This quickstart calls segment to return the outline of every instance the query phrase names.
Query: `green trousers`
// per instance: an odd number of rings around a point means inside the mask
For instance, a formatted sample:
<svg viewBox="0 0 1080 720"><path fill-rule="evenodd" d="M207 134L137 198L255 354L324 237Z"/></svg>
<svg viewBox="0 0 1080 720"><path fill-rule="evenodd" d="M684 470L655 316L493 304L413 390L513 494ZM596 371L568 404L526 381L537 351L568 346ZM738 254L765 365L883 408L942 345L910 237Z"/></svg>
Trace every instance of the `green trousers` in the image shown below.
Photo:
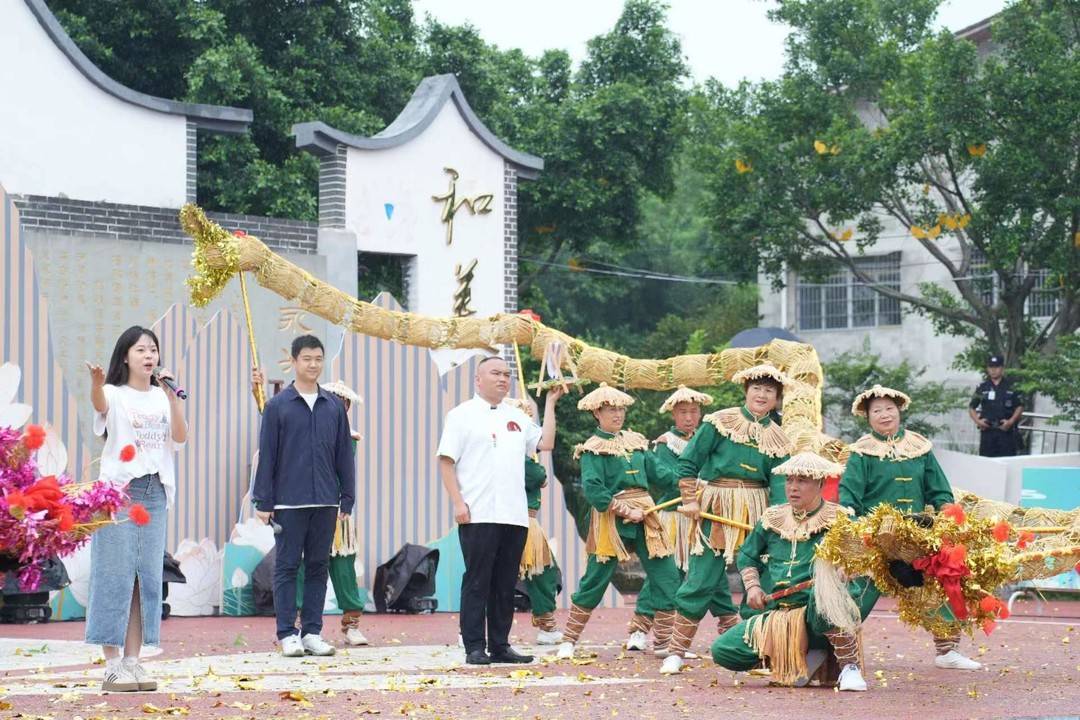
<svg viewBox="0 0 1080 720"><path fill-rule="evenodd" d="M760 661L758 654L744 639L749 619L742 621L717 638L711 646L711 653L715 664L730 670L739 671L750 670L758 665ZM823 618L817 614L812 595L807 605L806 620L809 648L828 649L830 645L825 635L831 628Z"/></svg>
<svg viewBox="0 0 1080 720"><path fill-rule="evenodd" d="M534 616L543 615L554 611L556 607L557 586L559 573L557 565L553 564L538 575L524 578L523 582L526 588L531 604L531 612Z"/></svg>
<svg viewBox="0 0 1080 720"><path fill-rule="evenodd" d="M726 572L726 561L723 553L717 555L707 546L701 555L690 554L687 576L675 595L675 608L682 616L699 622L709 610L716 616L738 614L732 599Z"/></svg>
<svg viewBox="0 0 1080 720"><path fill-rule="evenodd" d="M363 611L363 604L358 591L358 584L355 569L355 555L337 556L332 555L329 559L329 576L336 598L338 607L344 612L351 612L358 613ZM302 603L304 580L304 566L301 562L297 577L297 602L299 608Z"/></svg>
<svg viewBox="0 0 1080 720"><path fill-rule="evenodd" d="M632 548L639 558L646 575L647 581L651 581L650 602L655 611L667 611L675 608L675 590L679 583L679 572L672 557L650 558L647 551L644 534L644 527L640 524L634 524L636 533L633 539L621 538L628 550ZM595 555L588 555L586 570L579 583L577 592L572 595L571 599L574 604L582 608L591 610L599 605L607 589L618 566L616 558L609 558L605 563L598 562Z"/></svg>
<svg viewBox="0 0 1080 720"><path fill-rule="evenodd" d="M655 614L656 609L653 602L652 595L652 582L647 576L638 595L635 606L635 614L641 615L652 618ZM685 578L685 573L677 568L680 587Z"/></svg>

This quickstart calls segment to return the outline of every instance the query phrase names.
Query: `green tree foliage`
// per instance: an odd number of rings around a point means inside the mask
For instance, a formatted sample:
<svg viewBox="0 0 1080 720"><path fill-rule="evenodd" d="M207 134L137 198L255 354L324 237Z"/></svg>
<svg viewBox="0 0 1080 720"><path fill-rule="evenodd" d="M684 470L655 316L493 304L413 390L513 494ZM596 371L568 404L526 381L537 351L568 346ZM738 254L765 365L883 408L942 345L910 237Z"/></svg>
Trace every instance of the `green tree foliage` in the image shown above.
<svg viewBox="0 0 1080 720"><path fill-rule="evenodd" d="M1049 353L1029 353L1025 360L1023 368L1015 371L1021 382L1021 388L1028 397L1038 393L1052 400L1059 409L1056 421L1064 420L1080 425L1080 389L1077 384L1077 380L1080 376L1080 335L1061 337L1054 351Z"/></svg>
<svg viewBox="0 0 1080 720"><path fill-rule="evenodd" d="M718 251L746 247L778 283L786 266L812 277L840 264L876 291L931 319L937 332L971 338L971 350L958 362L977 368L988 349L1001 354L1014 366L1028 350L1040 351L1080 328L1080 29L1080 4L1056 0L1016 0L992 22L993 52L981 57L973 42L930 29L939 0L781 0L771 16L792 26L782 78L729 90L710 82L693 102L696 157L707 176L716 236L725 239ZM855 261L887 231L898 230L945 270L953 282L899 288L878 284ZM1027 318L1025 308L1037 293L1057 293L1058 312L1042 326Z"/></svg>
<svg viewBox="0 0 1080 720"><path fill-rule="evenodd" d="M883 363L877 355L871 352L868 341L861 350L842 353L832 361L824 364L826 382L823 392L823 408L829 433L851 442L869 430L866 419L851 415L851 404L857 395L876 384L900 390L912 397L911 406L904 416L904 426L930 437L944 429L939 420L942 415L965 407L970 396L967 391L951 387L944 383L921 380L927 368L915 366L906 360L898 364Z"/></svg>
<svg viewBox="0 0 1080 720"><path fill-rule="evenodd" d="M686 145L687 70L677 38L666 28L666 7L656 0L628 0L614 27L589 41L585 59L576 70L564 50L549 50L536 58L486 42L473 27L415 18L410 0L325 0L318 2L235 0L163 0L151 4L125 0L50 0L49 4L82 49L113 78L144 92L182 100L252 108L256 117L248 136L199 136L199 202L211 209L312 219L317 217L317 160L297 150L289 133L293 123L318 119L356 134L373 134L392 122L424 75L454 73L475 113L498 135L513 146L545 158L545 169L538 180L519 183L520 304L534 307L549 324L613 350L642 357L717 350L738 330L756 325L756 289L725 284L644 279L634 268L683 277L754 279L754 270L733 273L733 259L748 256L743 248L730 258L710 252L712 228L700 211L707 197L703 174L688 160L697 150ZM571 396L559 408L562 436L557 457L559 473L578 474L569 452L596 424L577 409ZM358 293L365 298L400 284L400 265L391 259L364 255ZM642 392L627 425L655 438L669 423L655 412L665 394ZM588 271L570 273L568 263ZM538 366L529 360L530 380Z"/></svg>

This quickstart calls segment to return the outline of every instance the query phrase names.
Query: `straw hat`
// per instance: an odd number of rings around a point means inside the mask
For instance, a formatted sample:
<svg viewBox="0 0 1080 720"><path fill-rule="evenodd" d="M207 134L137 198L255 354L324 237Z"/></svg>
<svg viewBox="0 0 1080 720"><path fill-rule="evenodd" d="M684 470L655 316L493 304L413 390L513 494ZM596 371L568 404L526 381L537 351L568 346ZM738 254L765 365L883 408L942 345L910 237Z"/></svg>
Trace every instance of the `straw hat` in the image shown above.
<svg viewBox="0 0 1080 720"><path fill-rule="evenodd" d="M661 414L673 411L676 405L683 402L688 402L704 406L711 405L713 401L712 396L708 394L699 392L683 385L679 385L676 391L665 400L659 411Z"/></svg>
<svg viewBox="0 0 1080 720"><path fill-rule="evenodd" d="M772 475L809 477L819 480L823 480L829 477L842 475L844 469L841 465L832 462L812 452L800 452L772 470Z"/></svg>
<svg viewBox="0 0 1080 720"><path fill-rule="evenodd" d="M765 378L770 378L784 386L792 385L794 381L784 373L774 366L770 364L760 364L745 369L734 374L731 381L738 384L744 384L749 381Z"/></svg>
<svg viewBox="0 0 1080 720"><path fill-rule="evenodd" d="M603 381L598 387L584 396L577 404L578 410L593 411L605 405L616 407L628 407L635 402L634 398L623 392L609 386Z"/></svg>
<svg viewBox="0 0 1080 720"><path fill-rule="evenodd" d="M362 398L340 380L337 380L330 383L322 384L321 386L323 390L336 395L353 403L363 403Z"/></svg>
<svg viewBox="0 0 1080 720"><path fill-rule="evenodd" d="M875 384L873 387L858 395L853 402L851 409L852 414L856 416L867 417L867 406L872 398L890 398L895 400L900 411L905 411L909 406L911 402L911 398L906 394L900 391Z"/></svg>

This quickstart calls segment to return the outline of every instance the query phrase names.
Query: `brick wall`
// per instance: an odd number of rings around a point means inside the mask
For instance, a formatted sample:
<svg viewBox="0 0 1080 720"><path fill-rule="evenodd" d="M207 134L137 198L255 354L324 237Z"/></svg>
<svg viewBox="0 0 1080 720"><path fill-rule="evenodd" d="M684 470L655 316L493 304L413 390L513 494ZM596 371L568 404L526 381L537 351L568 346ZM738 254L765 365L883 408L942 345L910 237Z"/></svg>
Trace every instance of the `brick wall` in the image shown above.
<svg viewBox="0 0 1080 720"><path fill-rule="evenodd" d="M339 144L334 155L324 155L320 157L319 184L319 226L330 228L344 228L346 219L346 181L347 147Z"/></svg>
<svg viewBox="0 0 1080 720"><path fill-rule="evenodd" d="M516 313L518 309L517 281L518 277L518 245L517 178L516 171L507 162L504 166L504 306L506 313Z"/></svg>
<svg viewBox="0 0 1080 720"><path fill-rule="evenodd" d="M21 228L28 231L40 230L63 234L91 234L99 236L141 241L187 244L191 241L179 226L178 209L120 204L31 195L16 197L15 204L19 208ZM208 212L208 216L229 230L241 229L257 237L273 249L295 253L314 254L317 250L318 225L314 222L229 213Z"/></svg>

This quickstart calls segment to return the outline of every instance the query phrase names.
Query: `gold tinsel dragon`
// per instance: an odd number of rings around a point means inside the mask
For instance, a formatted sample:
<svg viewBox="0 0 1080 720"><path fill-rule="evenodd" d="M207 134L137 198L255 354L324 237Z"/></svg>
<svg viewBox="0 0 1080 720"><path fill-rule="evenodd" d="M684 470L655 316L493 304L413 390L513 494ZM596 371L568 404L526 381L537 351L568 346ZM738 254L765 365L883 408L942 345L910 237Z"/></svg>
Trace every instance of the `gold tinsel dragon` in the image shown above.
<svg viewBox="0 0 1080 720"><path fill-rule="evenodd" d="M231 233L209 219L200 208L189 203L180 210L180 225L194 239L193 276L188 279L192 304L199 308L211 302L237 273L251 272L261 286L330 322L358 333L419 347L488 349L509 344L526 347L540 360L553 342L567 348L561 362L583 379L618 387L664 390L680 386L711 386L730 380L737 372L761 363L773 364L794 380L793 386L786 388L782 426L798 451L810 450L843 464L849 451L844 443L823 433L821 398L823 372L815 349L809 344L775 340L761 347L728 349L714 354L683 355L665 359L637 359L590 345L522 314L499 314L488 317L441 318L384 309L350 296L281 257L252 235ZM903 621L941 631L944 624L968 629L1001 616L999 605L985 599L1004 584L1057 575L1080 561L1080 508L1065 512L1012 506L959 491L956 508L963 514L939 515L925 528L891 508L879 508L863 518L838 523L822 544L821 557L851 575L869 575L885 593L898 597ZM922 588L904 588L887 572L890 559L916 560L940 554L963 544L967 573L959 589L971 613L967 619L944 620L938 612L945 589L932 576ZM1005 524L1010 534L999 541Z"/></svg>

